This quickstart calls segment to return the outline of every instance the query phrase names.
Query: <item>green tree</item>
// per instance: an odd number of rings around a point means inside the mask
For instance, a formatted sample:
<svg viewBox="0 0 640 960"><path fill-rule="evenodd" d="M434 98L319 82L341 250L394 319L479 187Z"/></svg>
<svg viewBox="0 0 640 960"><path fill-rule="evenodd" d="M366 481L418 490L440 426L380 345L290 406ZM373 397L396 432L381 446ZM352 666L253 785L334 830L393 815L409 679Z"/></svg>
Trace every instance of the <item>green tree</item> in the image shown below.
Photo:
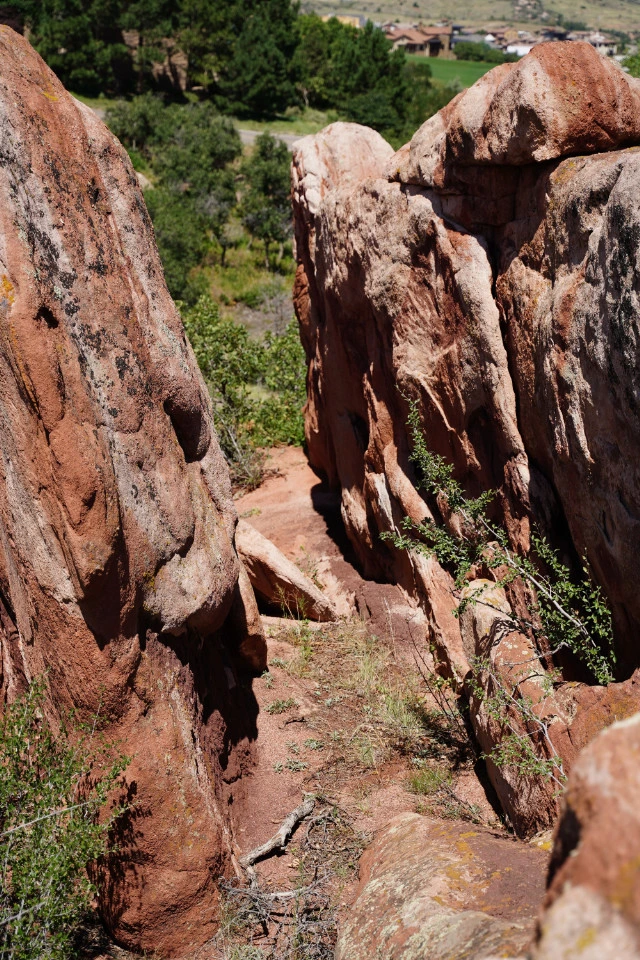
<svg viewBox="0 0 640 960"><path fill-rule="evenodd" d="M45 683L35 681L25 695L7 708L0 722L0 863L0 957L4 960L73 960L77 955L72 940L97 891L87 875L87 867L105 855L109 848L109 833L124 808L117 807L104 816L108 798L129 761L101 739L95 717L88 726L80 724L72 715L67 717L55 736L43 716Z"/></svg>
<svg viewBox="0 0 640 960"><path fill-rule="evenodd" d="M187 59L187 85L189 89L197 87L207 92L211 92L220 73L222 66L230 60L235 45L235 37L228 13L228 4L215 0L180 0L178 18L178 45Z"/></svg>
<svg viewBox="0 0 640 960"><path fill-rule="evenodd" d="M640 78L640 54L633 54L635 55L628 56L622 61L622 65L632 77Z"/></svg>
<svg viewBox="0 0 640 960"><path fill-rule="evenodd" d="M517 62L518 56L514 54L506 54L501 51L491 47L488 43L481 42L461 41L454 46L454 52L457 60L472 61L499 64L509 62Z"/></svg>
<svg viewBox="0 0 640 960"><path fill-rule="evenodd" d="M299 16L297 28L299 43L294 62L297 81L305 102L312 106L337 108L351 119L380 127L381 123L388 125L390 115L396 121L401 115L408 94L404 70L405 56L402 51L393 51L384 33L370 22L361 30L342 24L335 17L324 23L317 15Z"/></svg>
<svg viewBox="0 0 640 960"><path fill-rule="evenodd" d="M201 263L210 245L208 230L209 225L204 211L200 211L194 198L164 187L158 187L146 192L145 198L151 218L168 288L174 298L192 303L201 291L193 285L193 272Z"/></svg>
<svg viewBox="0 0 640 960"><path fill-rule="evenodd" d="M224 246L224 229L236 201L235 180L231 165L241 154L241 143L237 132L230 119L221 116L210 102L163 105L160 98L147 94L118 104L107 112L107 123L132 154L142 156L151 166L160 181L158 187L146 193L147 204L152 220L169 290L175 298L193 302L201 292L191 274L202 261L214 237Z"/></svg>
<svg viewBox="0 0 640 960"><path fill-rule="evenodd" d="M131 73L131 58L123 42L119 24L123 0L19 0L15 0L10 6L29 29L31 43L67 87L72 90L94 96L100 93L117 93L127 90Z"/></svg>
<svg viewBox="0 0 640 960"><path fill-rule="evenodd" d="M137 77L137 89L140 94L152 84L153 68L155 64L162 63L173 48L178 24L178 12L180 4L166 0L135 0L124 4L118 23L123 29L136 31L138 35L138 43L135 54L135 65Z"/></svg>
<svg viewBox="0 0 640 960"><path fill-rule="evenodd" d="M307 106L336 109L341 117L375 128L397 145L408 139L422 122L448 102L456 91L450 88L434 87L428 62L408 61L402 51L393 51L383 32L369 23L362 31L342 24L335 17L325 23L316 14L299 16L297 24L299 43L294 60L294 71L302 99Z"/></svg>
<svg viewBox="0 0 640 960"><path fill-rule="evenodd" d="M173 104L166 108L162 127L155 135L156 146L152 149L153 162L164 183L199 196L219 189L221 182L225 183L224 189L228 190L229 171L228 166L240 156L242 149L239 136L231 120L220 115L210 101L183 105Z"/></svg>
<svg viewBox="0 0 640 960"><path fill-rule="evenodd" d="M163 100L149 92L128 101L122 100L110 106L106 113L106 122L113 133L130 152L138 153L148 161L152 161L155 151L160 148L171 134L169 117Z"/></svg>
<svg viewBox="0 0 640 960"><path fill-rule="evenodd" d="M272 116L299 102L292 72L292 64L298 41L296 29L297 6L288 0L230 0L226 5L227 10L225 27L226 35L234 37L234 42L228 45L215 85L216 101L221 108L239 116L255 115Z"/></svg>
<svg viewBox="0 0 640 960"><path fill-rule="evenodd" d="M267 132L257 138L255 148L252 153L242 164L241 171L245 184L240 209L243 223L251 235L264 243L266 267L270 268L269 248L275 243L282 245L291 231L290 172L290 154L285 144Z"/></svg>

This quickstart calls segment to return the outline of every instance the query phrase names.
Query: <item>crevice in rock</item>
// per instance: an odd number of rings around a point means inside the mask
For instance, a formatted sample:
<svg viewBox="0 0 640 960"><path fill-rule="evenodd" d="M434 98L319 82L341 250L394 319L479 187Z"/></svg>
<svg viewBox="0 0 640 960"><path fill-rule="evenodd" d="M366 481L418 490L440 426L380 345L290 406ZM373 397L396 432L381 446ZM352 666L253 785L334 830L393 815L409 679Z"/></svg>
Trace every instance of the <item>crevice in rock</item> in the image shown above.
<svg viewBox="0 0 640 960"><path fill-rule="evenodd" d="M46 325L50 329L57 329L60 324L49 307L43 304L38 311L36 319Z"/></svg>

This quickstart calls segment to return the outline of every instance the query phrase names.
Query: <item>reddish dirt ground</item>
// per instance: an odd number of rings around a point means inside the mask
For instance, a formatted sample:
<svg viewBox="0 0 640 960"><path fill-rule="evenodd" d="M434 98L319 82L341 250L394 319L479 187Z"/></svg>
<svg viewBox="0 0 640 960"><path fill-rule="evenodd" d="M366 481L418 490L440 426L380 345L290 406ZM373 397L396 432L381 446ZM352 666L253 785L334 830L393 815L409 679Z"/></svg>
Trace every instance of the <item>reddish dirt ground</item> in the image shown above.
<svg viewBox="0 0 640 960"><path fill-rule="evenodd" d="M238 512L320 584L338 604L343 619L336 624L314 624L265 615L269 670L252 685L259 705L254 768L234 792L235 837L241 856L268 840L308 792L317 796L315 814L338 809L338 830L310 833L309 821L300 825L283 854L270 857L255 865L260 888L269 892L294 890L309 880L309 856L330 864L331 876L326 888L338 921L358 891L358 859L372 836L398 814L416 811L430 816L469 820L505 838L506 833L484 788L481 767L471 755L466 739L439 722L438 705L429 698L415 666L407 625L417 612L399 588L364 580L355 567L342 529L338 496L325 488L310 468L300 448L281 448L271 452L266 481L257 489L236 499ZM546 855L514 840L498 866L509 888L510 914L533 926L544 889ZM250 929L202 948L192 960L217 960L233 955L228 944L253 943L264 948L259 931ZM417 794L411 779L428 767L444 775L445 789Z"/></svg>
<svg viewBox="0 0 640 960"><path fill-rule="evenodd" d="M406 732L402 719L397 722L381 708L389 690L415 693L427 708L436 708L426 697L406 642L406 623L416 611L397 587L364 581L354 566L341 525L338 498L317 479L299 448L274 449L267 465L270 474L260 488L237 499L238 512L338 600L345 618L341 626L307 625L265 616L269 648L269 673L255 681L254 690L260 706L255 768L246 781L244 797L238 806L236 837L243 854L273 836L285 816L300 803L305 792L319 794L342 809L361 845L400 812L413 811L439 813L438 797L416 795L410 785L418 746L428 758L425 763L452 771L450 781L460 805L444 803L447 816L473 811L479 822L506 836L472 763L435 730ZM522 885L514 910L523 919L534 921L544 888L545 856L530 857L531 847L513 842L513 862L506 870L517 870L519 851L527 858L527 882ZM285 854L262 861L257 868L259 881L271 889L288 890L300 882L300 854L296 838L305 831L302 825ZM357 887L356 856L336 888L342 910L350 903ZM294 702L281 713L270 712L278 702ZM319 750L308 746L320 742Z"/></svg>

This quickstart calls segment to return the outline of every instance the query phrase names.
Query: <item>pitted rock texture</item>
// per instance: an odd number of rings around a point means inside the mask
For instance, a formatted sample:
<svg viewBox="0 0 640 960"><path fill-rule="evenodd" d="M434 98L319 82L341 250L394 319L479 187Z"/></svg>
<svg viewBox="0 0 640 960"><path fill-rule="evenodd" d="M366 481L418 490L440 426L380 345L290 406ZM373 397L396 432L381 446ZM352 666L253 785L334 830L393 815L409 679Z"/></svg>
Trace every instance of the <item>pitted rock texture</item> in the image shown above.
<svg viewBox="0 0 640 960"><path fill-rule="evenodd" d="M485 960L493 956L514 957L524 951L533 937L536 905L543 891L546 856L542 850L518 845L468 824L437 822L415 814L404 814L394 819L375 839L361 861L359 890L354 903L341 925L335 960L448 960L452 957Z"/></svg>
<svg viewBox="0 0 640 960"><path fill-rule="evenodd" d="M417 400L428 447L446 460L470 495L494 488L493 517L503 520L514 548L528 550L534 523L578 570L585 555L614 609L618 675L629 678L640 664L637 642L640 612L634 572L640 561L637 517L639 423L637 410L639 233L634 186L638 181L638 148L613 149L640 142L639 86L584 43L541 45L515 66L498 67L427 122L396 155L367 130L342 123L298 142L294 150L292 176L298 267L294 300L309 363L306 429L311 463L341 489L345 527L366 575L400 584L422 603L442 668L462 689L471 657L481 655L482 638L451 615L459 600L449 575L432 559L395 551L379 534L400 528L402 517L453 522L439 504L420 497L409 456L408 399ZM551 711L556 741L568 768L576 755L570 727L588 714L576 743L616 715L605 703L628 699L625 715L638 708L636 679L596 692L587 674L565 658L560 664L570 685L555 693ZM551 825L556 813L552 789L546 802L519 797L510 812L521 834ZM507 797L510 783L492 770L498 792ZM522 597L507 598L522 613ZM576 151L608 151L574 158Z"/></svg>
<svg viewBox="0 0 640 960"><path fill-rule="evenodd" d="M217 877L228 870L234 844L222 802L248 756L256 706L241 671L264 666L265 648L254 599L234 548L235 518L227 471L215 437L209 398L164 281L150 222L133 169L124 150L92 112L70 96L23 38L0 26L0 118L2 137L0 172L0 451L0 563L2 679L4 695L12 698L30 678L46 672L50 715L75 706L83 717L99 710L112 737L134 758L127 773L130 797L136 804L123 836L119 865L111 874L103 908L109 925L123 943L171 956L203 942L216 929Z"/></svg>

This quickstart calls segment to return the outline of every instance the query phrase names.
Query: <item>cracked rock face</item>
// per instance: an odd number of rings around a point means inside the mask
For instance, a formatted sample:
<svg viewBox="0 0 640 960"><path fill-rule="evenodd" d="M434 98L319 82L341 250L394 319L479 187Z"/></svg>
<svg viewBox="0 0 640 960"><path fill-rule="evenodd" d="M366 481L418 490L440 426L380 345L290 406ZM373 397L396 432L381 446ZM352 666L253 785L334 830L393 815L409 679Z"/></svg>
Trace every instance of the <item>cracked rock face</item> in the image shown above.
<svg viewBox="0 0 640 960"><path fill-rule="evenodd" d="M432 513L419 493L409 456L408 399L417 400L428 448L446 459L470 495L494 488L494 516L503 520L514 548L528 550L532 525L538 526L576 567L585 554L613 607L619 678L630 678L640 663L637 642L640 614L635 572L640 562L639 538L638 297L640 254L637 202L640 132L639 84L583 43L543 44L517 64L498 67L423 125L409 144L396 153L372 130L337 123L295 145L292 172L298 270L294 300L309 364L306 427L311 462L342 490L342 513L350 539L368 576L399 583L422 602L443 668L462 687L471 657L480 654L488 639L451 615L458 601L450 577L434 560L395 551L379 535L398 528L404 515L420 522ZM549 719L551 739L568 767L582 745L617 714L612 703L625 700L624 716L639 708L637 684L632 679L604 690L574 681L538 709ZM525 834L550 825L557 812L551 789L543 803L533 790L509 805L517 830ZM496 768L490 772L502 798L514 791ZM566 680L589 680L568 664ZM508 596L517 610L523 598Z"/></svg>
<svg viewBox="0 0 640 960"><path fill-rule="evenodd" d="M234 548L235 514L225 465L215 435L208 396L163 277L148 215L128 155L92 112L70 96L23 38L0 26L0 192L0 452L0 561L2 680L5 696L13 697L31 677L47 671L50 713L76 706L84 717L99 709L112 735L133 758L127 777L136 808L124 839L121 866L111 877L104 907L109 924L124 943L171 954L206 940L216 921L217 877L226 870L233 842L221 806L226 786L240 775L253 729L253 700L241 677L244 668L261 668L265 653L255 603Z"/></svg>

